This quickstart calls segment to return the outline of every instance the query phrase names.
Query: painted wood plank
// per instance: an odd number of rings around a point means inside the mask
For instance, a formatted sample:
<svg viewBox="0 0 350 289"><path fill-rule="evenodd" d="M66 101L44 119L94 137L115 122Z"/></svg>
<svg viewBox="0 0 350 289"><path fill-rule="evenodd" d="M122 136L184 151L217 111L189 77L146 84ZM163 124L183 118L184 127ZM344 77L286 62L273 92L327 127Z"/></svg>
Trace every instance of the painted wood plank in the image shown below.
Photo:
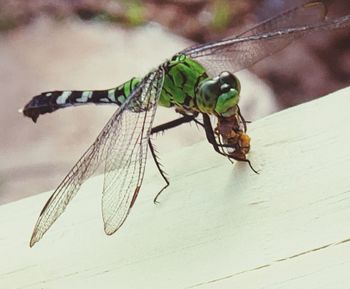
<svg viewBox="0 0 350 289"><path fill-rule="evenodd" d="M228 161L216 154L206 142L182 148L168 155L161 152L163 162L171 178L171 186L160 196L160 205L154 205L151 200L163 184L153 165L149 165L139 199L124 226L112 237L104 236L100 210L101 176L88 181L66 212L40 242L31 250L28 245L30 234L39 212L50 193L45 193L0 207L0 288L53 288L232 288L346 288L350 286L350 228L348 224L350 217L350 132L349 127L350 87L325 97L269 116L249 125L249 133L252 138L251 162L261 172L257 176L244 164L231 165Z"/></svg>

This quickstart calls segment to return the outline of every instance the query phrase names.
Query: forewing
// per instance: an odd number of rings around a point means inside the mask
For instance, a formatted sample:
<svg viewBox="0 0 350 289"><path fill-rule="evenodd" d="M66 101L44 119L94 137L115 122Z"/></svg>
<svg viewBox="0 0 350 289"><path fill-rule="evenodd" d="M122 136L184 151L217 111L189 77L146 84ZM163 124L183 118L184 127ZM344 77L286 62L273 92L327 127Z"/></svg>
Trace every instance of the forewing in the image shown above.
<svg viewBox="0 0 350 289"><path fill-rule="evenodd" d="M137 113L127 110L119 120L119 124L118 131L114 131L113 141L108 144L108 153L105 164L104 184L102 200L102 212L104 223L104 229L107 235L111 235L122 225L126 218L137 197L143 179L146 161L148 147L148 143L160 93L163 85L163 72L161 68L148 78L144 86L140 99L142 99L142 109Z"/></svg>
<svg viewBox="0 0 350 289"><path fill-rule="evenodd" d="M64 211L70 201L71 201L78 191L83 182L90 177L105 160L108 155L111 144L115 142L114 138L120 138L120 134L124 132L123 126L121 120L125 121L126 115L130 114L129 109L139 102L137 98L143 93L143 89L149 81L151 77L155 77L154 73L148 75L133 92L123 105L119 107L100 133L97 138L71 170L51 196L45 205L40 214L34 229L30 242L30 246L32 246L41 239L44 234Z"/></svg>
<svg viewBox="0 0 350 289"><path fill-rule="evenodd" d="M230 39L244 37L251 35L256 35L276 31L283 29L303 26L308 25L312 25L324 21L327 14L327 7L324 1L312 0L310 1L299 1L299 5L294 6L262 22L248 30L244 32L233 37L229 37L224 39Z"/></svg>
<svg viewBox="0 0 350 289"><path fill-rule="evenodd" d="M305 4L299 5L263 22L249 30L237 36L226 38L220 41L214 42L193 47L180 52L200 62L208 71L212 76L216 75L225 70L235 72L250 66L262 59L282 49L288 45L295 39L304 35L309 31L316 30L316 27L323 27L323 29L331 29L331 27L326 28L323 21L326 13L326 8L323 1L310 1Z"/></svg>

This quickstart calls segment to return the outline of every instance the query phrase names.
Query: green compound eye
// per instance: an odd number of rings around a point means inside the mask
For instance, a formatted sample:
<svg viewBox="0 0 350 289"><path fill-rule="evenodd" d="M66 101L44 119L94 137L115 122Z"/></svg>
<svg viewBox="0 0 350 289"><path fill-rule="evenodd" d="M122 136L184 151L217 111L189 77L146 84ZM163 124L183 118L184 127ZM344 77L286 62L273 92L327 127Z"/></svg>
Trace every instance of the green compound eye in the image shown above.
<svg viewBox="0 0 350 289"><path fill-rule="evenodd" d="M240 86L239 80L232 74L230 72L224 71L218 77L220 85L221 92L218 96L215 108L215 112L216 112L220 115L224 116L228 116L231 114L235 113L235 108L239 102Z"/></svg>
<svg viewBox="0 0 350 289"><path fill-rule="evenodd" d="M222 93L220 87L220 85L218 79L213 79L211 80L207 80L200 84L199 91L199 96L197 99L197 104L200 111L207 113L212 113L215 107L217 100L218 96Z"/></svg>
<svg viewBox="0 0 350 289"><path fill-rule="evenodd" d="M226 84L228 83L223 83L225 84L222 84L220 88L222 92L227 93L225 92L229 92L231 88L230 85Z"/></svg>
<svg viewBox="0 0 350 289"><path fill-rule="evenodd" d="M231 88L235 88L239 93L240 89L240 83L237 77L236 77L231 73L227 71L223 71L219 76L219 79L220 83L224 84L228 84Z"/></svg>

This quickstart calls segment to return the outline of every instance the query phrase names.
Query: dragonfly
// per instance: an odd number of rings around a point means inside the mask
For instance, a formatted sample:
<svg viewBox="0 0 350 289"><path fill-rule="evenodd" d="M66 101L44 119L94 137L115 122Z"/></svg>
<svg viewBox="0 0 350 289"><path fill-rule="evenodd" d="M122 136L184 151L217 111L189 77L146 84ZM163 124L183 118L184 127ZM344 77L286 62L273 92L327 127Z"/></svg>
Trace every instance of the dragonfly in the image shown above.
<svg viewBox="0 0 350 289"><path fill-rule="evenodd" d="M31 247L38 242L57 219L65 210L68 204L75 196L84 182L95 173L99 166L103 166L102 213L105 233L110 235L116 232L125 221L138 196L144 176L147 153L151 153L159 172L166 184L156 197L171 183L161 165L151 140L151 135L192 121L204 129L206 137L216 152L231 160L245 162L256 172L248 158L250 147L250 138L247 133L247 124L239 108L241 84L234 73L246 68L284 48L296 39L311 33L350 27L350 15L327 19L327 7L324 1L308 0L264 21L241 34L232 36L217 41L192 46L179 52L141 78L135 77L116 87L104 90L68 90L44 92L32 98L22 110L23 114L36 122L40 115L53 112L63 108L88 104L113 104L119 106L95 140L69 172L45 204L35 225L30 242ZM179 118L157 126L152 126L158 105L174 109L179 114ZM217 126L213 127L213 118Z"/></svg>

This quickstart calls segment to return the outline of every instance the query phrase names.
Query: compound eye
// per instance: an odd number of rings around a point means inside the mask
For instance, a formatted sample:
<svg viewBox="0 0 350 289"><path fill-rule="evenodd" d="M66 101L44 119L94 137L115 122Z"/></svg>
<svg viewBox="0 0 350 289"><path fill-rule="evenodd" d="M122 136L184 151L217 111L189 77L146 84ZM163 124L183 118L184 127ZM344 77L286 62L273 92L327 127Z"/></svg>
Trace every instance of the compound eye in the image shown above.
<svg viewBox="0 0 350 289"><path fill-rule="evenodd" d="M237 88L239 87L239 83L237 78L231 73L227 71L224 71L219 75L220 81L223 84L227 84L232 88Z"/></svg>
<svg viewBox="0 0 350 289"><path fill-rule="evenodd" d="M223 84L222 84L220 88L223 93L226 93L230 91L231 87L229 84L225 83Z"/></svg>

